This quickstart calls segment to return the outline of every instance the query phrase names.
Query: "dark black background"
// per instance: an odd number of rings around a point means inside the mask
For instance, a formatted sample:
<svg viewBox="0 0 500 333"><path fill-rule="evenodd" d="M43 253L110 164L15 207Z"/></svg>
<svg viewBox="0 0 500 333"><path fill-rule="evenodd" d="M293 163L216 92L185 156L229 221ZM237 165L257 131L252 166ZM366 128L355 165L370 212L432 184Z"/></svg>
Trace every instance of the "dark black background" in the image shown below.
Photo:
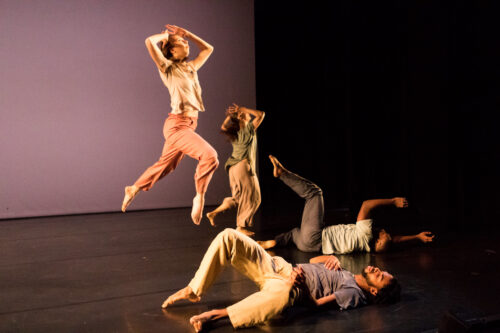
<svg viewBox="0 0 500 333"><path fill-rule="evenodd" d="M262 212L266 218L264 229L281 226L280 216L300 214L301 202L285 187L272 177L268 154L275 154L287 168L317 183L324 191L328 224L339 222L335 209L350 208L352 220L362 200L379 197L407 196L412 207L404 213L395 212L385 221L399 221L414 228L430 228L438 231L498 228L499 171L498 97L500 60L498 6L492 1L305 1L298 5L293 2L255 0L257 95L257 108L266 111L267 116L259 131L260 176L263 199Z"/></svg>

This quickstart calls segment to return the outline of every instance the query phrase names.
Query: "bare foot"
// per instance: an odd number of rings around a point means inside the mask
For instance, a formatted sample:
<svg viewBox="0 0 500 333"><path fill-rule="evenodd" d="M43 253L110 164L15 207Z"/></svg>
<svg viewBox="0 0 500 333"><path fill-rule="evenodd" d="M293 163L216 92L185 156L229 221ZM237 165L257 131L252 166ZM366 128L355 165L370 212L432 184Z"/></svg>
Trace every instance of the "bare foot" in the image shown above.
<svg viewBox="0 0 500 333"><path fill-rule="evenodd" d="M125 189L125 195L123 201L121 210L123 211L121 212L125 212L127 208L135 197L139 191L139 189L137 186L133 185L131 186L126 186Z"/></svg>
<svg viewBox="0 0 500 333"><path fill-rule="evenodd" d="M214 220L217 214L218 213L212 212L210 212L206 214L206 216L209 220L210 224L215 227L216 226Z"/></svg>
<svg viewBox="0 0 500 333"><path fill-rule="evenodd" d="M197 193L193 200L193 203L191 215L193 222L197 225L199 225L201 221L203 213L204 203L204 194L201 194Z"/></svg>
<svg viewBox="0 0 500 333"><path fill-rule="evenodd" d="M274 240L269 240L265 241L257 241L258 244L262 247L267 250L267 249L274 248L276 245L276 241Z"/></svg>
<svg viewBox="0 0 500 333"><path fill-rule="evenodd" d="M392 199L394 200L394 206L396 206L398 208L407 208L408 206L408 202L406 198L402 197L396 197Z"/></svg>
<svg viewBox="0 0 500 333"><path fill-rule="evenodd" d="M194 293L191 288L191 287L188 286L178 291L174 294L170 296L163 302L162 307L163 308L167 308L167 306L171 305L180 300L186 299L194 303L194 302L198 302L202 299Z"/></svg>
<svg viewBox="0 0 500 333"><path fill-rule="evenodd" d="M191 317L189 321L195 330L195 332L200 332L203 328L204 324L212 319L212 315L209 310L209 312L205 312L199 315Z"/></svg>
<svg viewBox="0 0 500 333"><path fill-rule="evenodd" d="M249 237L253 237L255 234L255 233L251 231L244 227L237 227L236 230L244 234Z"/></svg>
<svg viewBox="0 0 500 333"><path fill-rule="evenodd" d="M277 158L272 155L269 155L269 158L272 163L274 168L273 171L273 176L277 178L282 174L282 172L286 171L286 170L277 159Z"/></svg>

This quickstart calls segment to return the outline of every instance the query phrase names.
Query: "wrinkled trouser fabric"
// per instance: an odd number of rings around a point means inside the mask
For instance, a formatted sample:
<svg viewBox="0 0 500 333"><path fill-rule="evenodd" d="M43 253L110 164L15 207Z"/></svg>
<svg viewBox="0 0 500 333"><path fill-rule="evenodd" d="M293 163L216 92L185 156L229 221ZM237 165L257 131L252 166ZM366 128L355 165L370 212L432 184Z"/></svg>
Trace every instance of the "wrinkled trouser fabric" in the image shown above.
<svg viewBox="0 0 500 333"><path fill-rule="evenodd" d="M261 203L261 195L259 182L256 174L252 172L251 167L247 159L244 159L229 168L229 180L231 189L232 197L225 198L224 201L231 208L237 207L237 227L251 227L253 224L253 218Z"/></svg>
<svg viewBox="0 0 500 333"><path fill-rule="evenodd" d="M229 318L234 328L253 326L264 322L278 315L287 307L293 304L294 300L290 295L292 286L289 280L293 266L280 257L272 257L260 246L253 240L245 235L233 229L226 229L217 235L206 252L198 270L189 285L195 294L199 296L203 295L214 282L216 278L226 265L230 265L257 284L260 290L237 303L232 305L227 308Z"/></svg>
<svg viewBox="0 0 500 333"><path fill-rule="evenodd" d="M196 170L194 178L197 193L205 193L212 176L219 164L216 150L199 135L195 131L197 124L197 118L183 116L181 115L170 114L166 120L164 125L163 132L165 139L165 143L160 157L158 161L147 169L137 180L134 185L145 191L149 190L156 182L174 170L185 155L187 155L199 161Z"/></svg>
<svg viewBox="0 0 500 333"><path fill-rule="evenodd" d="M283 171L280 176L281 180L301 197L306 200L305 201L300 228L295 228L289 231L276 236L275 239L277 246L286 246L294 243L299 250L306 252L314 252L321 251L322 230L324 227L324 204L322 190L315 184L308 180L288 171Z"/></svg>

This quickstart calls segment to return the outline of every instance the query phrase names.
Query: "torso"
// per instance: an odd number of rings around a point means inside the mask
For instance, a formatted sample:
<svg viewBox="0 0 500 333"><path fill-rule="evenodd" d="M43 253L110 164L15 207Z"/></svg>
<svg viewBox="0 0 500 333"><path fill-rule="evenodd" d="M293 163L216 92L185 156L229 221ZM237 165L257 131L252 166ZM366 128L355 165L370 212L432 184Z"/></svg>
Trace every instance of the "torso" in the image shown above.
<svg viewBox="0 0 500 333"><path fill-rule="evenodd" d="M171 99L172 114L177 114L189 117L198 117L198 112L205 111L201 95L202 91L195 68L191 63L182 62L184 63L174 63L163 73L159 71L162 81L169 91Z"/></svg>

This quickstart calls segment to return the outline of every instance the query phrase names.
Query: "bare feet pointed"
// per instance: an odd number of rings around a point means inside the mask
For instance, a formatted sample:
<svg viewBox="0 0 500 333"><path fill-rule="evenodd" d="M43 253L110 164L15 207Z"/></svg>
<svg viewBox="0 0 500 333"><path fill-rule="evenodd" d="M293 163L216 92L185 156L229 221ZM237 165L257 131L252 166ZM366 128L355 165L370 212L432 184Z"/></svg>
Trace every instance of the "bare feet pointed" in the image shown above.
<svg viewBox="0 0 500 333"><path fill-rule="evenodd" d="M162 307L162 308L166 308L171 305L180 300L182 300L186 299L194 303L194 302L198 302L202 299L194 293L191 288L191 287L188 286L178 291L174 294L170 296L163 302Z"/></svg>
<svg viewBox="0 0 500 333"><path fill-rule="evenodd" d="M126 186L125 189L125 194L121 208L122 212L125 212L127 208L135 197L139 191L139 188L134 185L130 186Z"/></svg>
<svg viewBox="0 0 500 333"><path fill-rule="evenodd" d="M398 208L407 208L409 204L407 199L403 197L395 197L394 200L394 205Z"/></svg>
<svg viewBox="0 0 500 333"><path fill-rule="evenodd" d="M192 219L194 224L199 225L201 221L203 215L204 201L204 194L199 194L199 193L194 197L193 202L191 217Z"/></svg>
<svg viewBox="0 0 500 333"><path fill-rule="evenodd" d="M277 178L286 170L282 165L277 159L277 158L272 155L269 155L269 158L271 162L273 165L273 176Z"/></svg>
<svg viewBox="0 0 500 333"><path fill-rule="evenodd" d="M206 214L206 216L209 220L210 223L214 228L216 225L214 221L215 217L216 217L217 213L213 212L210 212Z"/></svg>

